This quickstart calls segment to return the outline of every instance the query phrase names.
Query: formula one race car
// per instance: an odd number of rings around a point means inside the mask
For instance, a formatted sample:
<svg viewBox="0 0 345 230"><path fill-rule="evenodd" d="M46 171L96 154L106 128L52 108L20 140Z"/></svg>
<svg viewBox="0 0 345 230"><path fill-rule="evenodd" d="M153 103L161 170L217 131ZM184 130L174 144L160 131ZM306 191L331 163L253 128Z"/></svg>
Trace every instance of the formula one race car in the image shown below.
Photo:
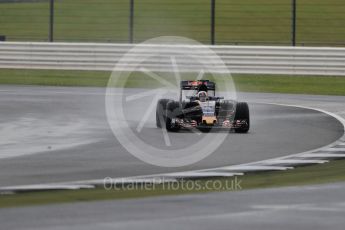
<svg viewBox="0 0 345 230"><path fill-rule="evenodd" d="M208 80L201 80L197 81L181 81L180 88L180 98L178 102L170 99L161 99L157 102L156 115L156 124L158 128L164 127L169 131L177 131L182 128L191 129L196 128L202 131L208 131L212 129L226 129L233 130L237 133L247 133L250 127L249 108L247 103L243 102L238 102L231 100L224 100L224 97L219 97L215 96L216 87L215 83Z"/></svg>

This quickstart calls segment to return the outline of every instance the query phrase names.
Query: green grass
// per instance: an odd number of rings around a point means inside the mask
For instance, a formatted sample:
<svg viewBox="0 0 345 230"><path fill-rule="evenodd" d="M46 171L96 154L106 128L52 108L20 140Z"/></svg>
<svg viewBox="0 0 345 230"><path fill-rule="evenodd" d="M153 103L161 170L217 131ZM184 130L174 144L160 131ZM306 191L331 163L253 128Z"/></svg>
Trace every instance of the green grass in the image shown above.
<svg viewBox="0 0 345 230"><path fill-rule="evenodd" d="M337 160L325 164L302 167L292 170L277 172L264 172L247 174L236 178L240 186L230 186L234 178L228 178L208 180L184 181L174 185L170 184L170 189L167 184L163 185L159 185L142 187L138 186L135 190L125 186L121 188L106 190L102 187L93 189L73 190L48 192L32 192L9 195L0 195L0 208L33 205L39 205L57 203L88 201L102 200L121 199L139 198L155 196L184 194L193 193L228 191L238 191L250 189L289 186L299 186L313 184L317 184L339 182L345 181L345 160ZM194 189L187 189L193 183L200 186ZM224 189L226 185L229 189ZM209 183L207 188L204 187Z"/></svg>
<svg viewBox="0 0 345 230"><path fill-rule="evenodd" d="M218 44L229 43L254 43L289 44L291 27L291 0L217 0L216 11L216 39ZM60 0L55 2L55 25L54 32L56 41L85 41L108 42L128 42L129 6L129 0ZM134 41L140 42L153 37L165 35L185 36L206 43L210 43L210 0L135 0L134 27ZM345 4L343 0L299 0L297 7L297 42L307 44L319 43L328 44L345 44ZM7 36L8 40L20 40L43 41L48 39L49 9L49 1L34 3L0 3L0 34Z"/></svg>
<svg viewBox="0 0 345 230"><path fill-rule="evenodd" d="M282 75L276 76L260 76L246 75L244 76L235 76L234 79L236 86L239 91L250 92L262 92L281 93L304 94L332 95L345 95L345 77L327 76L323 77L319 76L286 76Z"/></svg>
<svg viewBox="0 0 345 230"><path fill-rule="evenodd" d="M110 76L110 72L84 71L65 71L43 70L24 70L4 69L0 69L0 84L7 84L30 85L40 85L63 86L94 86L103 87L107 85L107 82Z"/></svg>
<svg viewBox="0 0 345 230"><path fill-rule="evenodd" d="M273 75L234 75L233 80L238 91L249 92L262 92L285 93L313 94L328 95L345 95L345 77L329 76L295 76ZM110 77L110 72L94 71L71 71L49 70L26 70L0 69L0 84L38 85L67 86L90 86L105 87ZM130 75L129 80L125 83L125 87L152 87L159 86L158 82L143 74L139 73L134 73ZM181 78L188 79L194 79L196 75L184 74ZM160 73L167 80L175 79L166 74ZM216 82L221 80L219 77ZM211 77L206 75L205 78Z"/></svg>

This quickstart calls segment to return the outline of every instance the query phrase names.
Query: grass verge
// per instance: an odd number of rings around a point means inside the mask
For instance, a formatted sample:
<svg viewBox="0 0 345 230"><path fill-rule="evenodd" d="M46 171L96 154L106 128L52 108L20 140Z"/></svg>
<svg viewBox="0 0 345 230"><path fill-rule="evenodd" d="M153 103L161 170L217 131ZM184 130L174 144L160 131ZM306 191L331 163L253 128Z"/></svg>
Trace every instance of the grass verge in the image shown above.
<svg viewBox="0 0 345 230"><path fill-rule="evenodd" d="M215 36L217 44L227 43L290 44L291 36L291 0L216 0L216 25ZM129 0L62 0L55 2L54 41L86 41L109 42L128 42L128 36ZM172 35L188 37L206 43L210 44L210 0L142 0L135 1L134 12L134 42L140 42L158 36ZM298 0L297 5L297 43L311 45L315 43L332 44L344 44L345 27L344 0ZM48 40L49 22L49 1L26 2L27 3L15 1L11 3L0 3L0 33L7 36L7 40L44 41Z"/></svg>
<svg viewBox="0 0 345 230"><path fill-rule="evenodd" d="M230 178L190 181L184 181L173 184L142 186L131 187L131 185L119 187L116 189L107 190L103 188L76 190L59 191L51 192L33 192L10 195L0 195L0 208L34 205L55 204L59 203L74 202L104 200L138 198L166 195L175 195L193 193L228 191L238 191L242 190L264 188L288 186L298 186L303 185L328 183L345 181L345 160L336 160L320 165L316 165L301 167L291 170L279 172L269 172L251 173L234 178ZM235 185L235 179L239 186Z"/></svg>
<svg viewBox="0 0 345 230"><path fill-rule="evenodd" d="M327 95L345 95L345 77L337 76L300 76L278 75L233 75L233 80L238 91L249 92L261 92L284 93L312 94ZM73 71L51 70L26 70L0 69L0 84L36 85L65 86L81 86L106 87L110 76L110 72L98 71ZM141 73L132 73L125 84L125 87L134 88L146 88L159 86L157 81ZM188 79L194 79L197 75L185 74L181 78ZM168 80L176 80L167 74L162 73L159 75ZM209 76L204 77L209 79Z"/></svg>

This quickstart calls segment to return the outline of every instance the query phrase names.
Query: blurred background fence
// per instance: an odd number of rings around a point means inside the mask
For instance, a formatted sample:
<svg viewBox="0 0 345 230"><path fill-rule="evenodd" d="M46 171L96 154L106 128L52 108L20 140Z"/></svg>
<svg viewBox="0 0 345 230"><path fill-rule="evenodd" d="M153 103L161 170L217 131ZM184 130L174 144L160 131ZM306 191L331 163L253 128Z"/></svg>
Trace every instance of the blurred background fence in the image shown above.
<svg viewBox="0 0 345 230"><path fill-rule="evenodd" d="M137 43L153 37L168 35L183 36L194 39L206 44L231 44L292 45L319 46L345 46L345 0L339 0L201 0L0 0L0 39L11 41L107 42L128 43Z"/></svg>

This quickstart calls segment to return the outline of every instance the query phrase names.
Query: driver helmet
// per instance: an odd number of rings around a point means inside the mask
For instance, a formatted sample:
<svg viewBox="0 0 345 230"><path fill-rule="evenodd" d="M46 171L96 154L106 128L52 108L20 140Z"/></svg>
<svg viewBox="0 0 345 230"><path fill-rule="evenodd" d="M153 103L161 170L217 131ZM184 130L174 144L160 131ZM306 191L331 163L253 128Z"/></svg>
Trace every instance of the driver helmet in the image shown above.
<svg viewBox="0 0 345 230"><path fill-rule="evenodd" d="M207 97L207 92L203 91L199 91L201 92L198 92L198 97L201 102L206 102L208 95Z"/></svg>

